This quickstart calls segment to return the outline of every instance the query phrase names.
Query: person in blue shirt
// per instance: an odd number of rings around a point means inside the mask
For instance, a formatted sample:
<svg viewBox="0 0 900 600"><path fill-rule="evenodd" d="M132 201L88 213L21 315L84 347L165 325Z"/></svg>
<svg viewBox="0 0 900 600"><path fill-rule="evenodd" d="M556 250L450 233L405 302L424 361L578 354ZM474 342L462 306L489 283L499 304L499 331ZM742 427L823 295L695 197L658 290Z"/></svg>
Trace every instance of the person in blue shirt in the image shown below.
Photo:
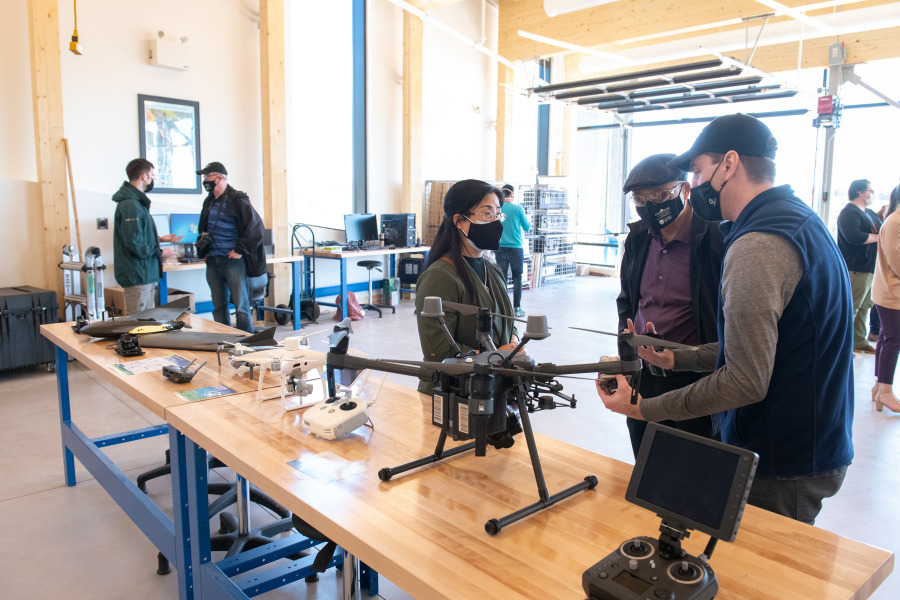
<svg viewBox="0 0 900 600"><path fill-rule="evenodd" d="M263 244L264 225L245 192L237 190L228 184L227 171L221 162L212 162L196 173L203 176L203 187L209 193L204 201L198 226L199 238L196 244L199 258L205 258L207 281L211 291L214 321L231 326L229 302L235 306L237 328L250 333L254 332L249 296L249 280L266 272L266 262Z"/></svg>
<svg viewBox="0 0 900 600"><path fill-rule="evenodd" d="M522 286L522 276L524 263L523 232L531 231L531 223L523 208L519 205L514 203L514 189L512 185L506 183L501 189L504 195L502 212L506 215L499 249L495 252L496 262L505 278L511 268L513 283L513 302L516 317L522 317L526 314L521 308Z"/></svg>

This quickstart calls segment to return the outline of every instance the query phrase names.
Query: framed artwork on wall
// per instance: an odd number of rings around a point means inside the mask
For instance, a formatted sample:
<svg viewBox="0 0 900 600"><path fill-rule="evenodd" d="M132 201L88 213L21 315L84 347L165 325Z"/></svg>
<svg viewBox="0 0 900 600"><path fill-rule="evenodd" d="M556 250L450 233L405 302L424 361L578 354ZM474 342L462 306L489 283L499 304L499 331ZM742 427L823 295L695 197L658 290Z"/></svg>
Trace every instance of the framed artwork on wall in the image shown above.
<svg viewBox="0 0 900 600"><path fill-rule="evenodd" d="M156 177L153 193L201 193L200 177L195 172L201 168L200 157L199 102L144 95L138 95L140 157L148 160L155 165Z"/></svg>

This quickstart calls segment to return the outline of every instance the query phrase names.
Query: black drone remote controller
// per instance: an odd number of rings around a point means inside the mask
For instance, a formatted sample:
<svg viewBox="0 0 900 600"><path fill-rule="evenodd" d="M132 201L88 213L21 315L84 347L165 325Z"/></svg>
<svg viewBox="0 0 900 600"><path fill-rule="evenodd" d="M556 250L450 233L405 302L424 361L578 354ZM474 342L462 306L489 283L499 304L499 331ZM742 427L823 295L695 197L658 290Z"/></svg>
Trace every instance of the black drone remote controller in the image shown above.
<svg viewBox="0 0 900 600"><path fill-rule="evenodd" d="M583 588L591 600L710 600L714 598L718 590L717 580L711 567L697 558L686 554L682 558L667 559L660 556L658 540L648 537L639 537L624 541L618 549L587 570L582 577Z"/></svg>

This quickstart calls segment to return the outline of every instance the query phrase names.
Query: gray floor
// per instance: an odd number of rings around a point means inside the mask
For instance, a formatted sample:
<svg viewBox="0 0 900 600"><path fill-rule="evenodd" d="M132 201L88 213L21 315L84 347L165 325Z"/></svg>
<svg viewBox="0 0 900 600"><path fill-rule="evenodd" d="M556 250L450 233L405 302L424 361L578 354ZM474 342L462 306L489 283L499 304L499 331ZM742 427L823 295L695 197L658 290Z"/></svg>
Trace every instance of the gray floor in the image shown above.
<svg viewBox="0 0 900 600"><path fill-rule="evenodd" d="M156 550L77 462L78 486L67 488L63 479L54 376L41 368L11 373L0 373L0 445L6 449L0 456L0 520L4 529L4 543L0 545L0 580L5 598L171 599L177 597L175 575L156 575ZM874 357L866 354L855 358L857 399L854 432L856 458L840 494L826 502L817 526L895 552L900 548L900 522L896 497L900 484L900 415L887 411L875 413L870 398ZM572 282L524 292L523 306L527 311L547 313L552 330L550 339L530 343L529 352L537 361L561 363L595 360L598 354L615 354L615 339L566 328L571 325L614 331L617 279L581 276ZM533 417L535 430L620 460L633 462L623 418L604 410L589 380L566 380L566 391L577 395L578 408L546 411ZM74 420L90 437L140 428L161 420L89 372L74 364L70 370ZM372 314L354 325L353 346L378 357L420 359L412 302L402 301L397 314L378 319ZM108 449L110 458L130 477L163 463L165 436ZM316 584L300 582L262 597L268 598L329 599L339 597L341 582L331 571ZM165 510L172 510L167 477L150 483L149 493ZM900 599L900 576L893 575L871 596L877 600ZM390 600L409 598L403 591L382 578L380 596ZM319 323L304 330L310 332L331 327L330 315L323 315ZM311 337L314 348L325 349L325 336ZM220 468L214 477L227 480L233 474ZM391 375L394 380L412 385L410 379ZM257 521L267 515L255 513Z"/></svg>

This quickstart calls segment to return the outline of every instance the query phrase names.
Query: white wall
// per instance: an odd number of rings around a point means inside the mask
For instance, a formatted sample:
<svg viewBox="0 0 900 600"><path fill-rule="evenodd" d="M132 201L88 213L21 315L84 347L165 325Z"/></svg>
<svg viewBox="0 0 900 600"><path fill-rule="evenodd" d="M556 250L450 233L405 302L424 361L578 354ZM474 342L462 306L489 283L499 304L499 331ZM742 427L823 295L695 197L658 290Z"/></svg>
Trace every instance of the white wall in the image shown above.
<svg viewBox="0 0 900 600"><path fill-rule="evenodd" d="M112 261L112 232L96 230L97 217L112 219L115 207L109 196L122 184L126 162L139 155L137 96L143 94L197 101L200 106L201 162L217 160L226 164L232 185L247 191L258 210L262 210L258 5L254 0L159 0L136 11L135 3L106 0L78 4L78 26L83 56L67 52L74 21L71 1L59 0L59 20L65 130L72 152L75 191L84 246L99 245L109 265ZM495 157L496 67L494 61L426 22L424 30L424 86L423 169L424 179L493 178ZM26 2L9 2L0 25L0 114L5 115L0 143L0 247L16 259L0 269L0 286L26 284L45 286L38 256L29 255L27 248L41 248L42 223L35 154ZM368 0L368 169L369 211L379 213L399 211L402 172L402 11L385 0ZM290 1L288 13L307 15L331 45L296 36L288 43L325 75L307 79L288 63L291 94L304 94L313 108L302 113L289 113L289 140L302 135L302 143L328 160L342 162L346 178L329 181L333 200L342 202L350 188L352 139L347 135L353 114L347 113L339 124L314 109L335 102L331 90L343 90L352 77L351 71L331 61L331 54L347 57L350 25L312 12L315 7L333 4ZM149 65L148 44L160 29L173 38L189 37L192 53L192 70L182 72ZM482 36L482 1L466 0L431 12L433 17L476 40ZM302 188L305 177L322 174L296 155L297 145L289 141L290 219L307 220L309 196ZM199 211L203 195L151 194L154 213ZM209 297L202 272L172 276L169 284L199 292L198 301ZM485 26L488 47L496 47L497 13L488 7ZM336 264L320 267L318 287L337 284ZM362 281L365 270L350 268L350 281Z"/></svg>

